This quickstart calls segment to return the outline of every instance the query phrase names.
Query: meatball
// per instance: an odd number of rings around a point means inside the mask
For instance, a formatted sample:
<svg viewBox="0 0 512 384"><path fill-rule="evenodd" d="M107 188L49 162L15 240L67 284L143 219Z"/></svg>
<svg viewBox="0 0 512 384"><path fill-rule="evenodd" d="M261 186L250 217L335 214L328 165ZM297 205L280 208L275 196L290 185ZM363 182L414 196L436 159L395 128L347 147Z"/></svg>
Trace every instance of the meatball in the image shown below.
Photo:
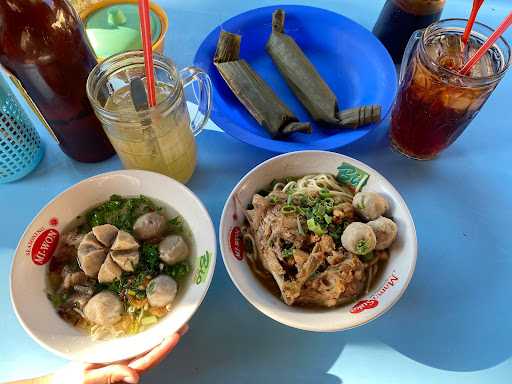
<svg viewBox="0 0 512 384"><path fill-rule="evenodd" d="M166 218L158 212L151 212L143 215L138 218L135 222L133 228L134 233L137 238L141 240L146 240L159 237L163 235L167 228Z"/></svg>
<svg viewBox="0 0 512 384"><path fill-rule="evenodd" d="M146 289L146 293L149 304L154 307L163 307L171 303L175 299L177 292L177 283L170 277L166 275L160 275L150 281Z"/></svg>
<svg viewBox="0 0 512 384"><path fill-rule="evenodd" d="M106 247L110 247L114 241L118 233L118 228L110 224L105 224L103 225L96 226L92 228L92 231L97 240Z"/></svg>
<svg viewBox="0 0 512 384"><path fill-rule="evenodd" d="M389 205L387 200L381 195L377 193L371 192L359 192L354 196L352 204L354 208L359 215L367 220L374 220L381 216L389 209Z"/></svg>
<svg viewBox="0 0 512 384"><path fill-rule="evenodd" d="M349 251L355 254L360 255L364 255L374 250L377 242L376 237L371 227L367 224L362 223L358 222L353 222L347 226L343 233L341 237L341 241L344 248Z"/></svg>
<svg viewBox="0 0 512 384"><path fill-rule="evenodd" d="M126 251L110 251L110 255L117 265L123 270L129 272L133 272L138 264L140 259L138 250L130 250Z"/></svg>
<svg viewBox="0 0 512 384"><path fill-rule="evenodd" d="M96 250L102 250L103 248L102 244L98 242L92 231L88 233L82 238L82 239L79 244L77 252L78 256L79 257Z"/></svg>
<svg viewBox="0 0 512 384"><path fill-rule="evenodd" d="M104 262L101 267L98 273L98 279L99 283L109 283L120 277L123 271L116 263L112 258L110 254L109 254Z"/></svg>
<svg viewBox="0 0 512 384"><path fill-rule="evenodd" d="M189 255L189 248L182 236L176 235L169 235L162 240L159 245L159 253L160 259L164 262L169 265L173 265L185 260Z"/></svg>
<svg viewBox="0 0 512 384"><path fill-rule="evenodd" d="M118 297L109 291L101 291L90 299L85 306L83 311L86 319L95 324L106 326L114 324L120 320L123 309L122 303Z"/></svg>
<svg viewBox="0 0 512 384"><path fill-rule="evenodd" d="M92 250L88 252L78 252L78 262L80 267L85 274L90 277L96 278L101 267L106 257L106 252L102 249Z"/></svg>
<svg viewBox="0 0 512 384"><path fill-rule="evenodd" d="M393 242L397 236L397 225L391 219L384 217L379 217L378 219L368 222L368 224L372 229L375 234L377 243L375 249L378 250L382 250L390 247Z"/></svg>
<svg viewBox="0 0 512 384"><path fill-rule="evenodd" d="M138 249L139 245L132 235L124 231L120 230L119 230L115 239L111 247L111 250L120 251L124 251Z"/></svg>

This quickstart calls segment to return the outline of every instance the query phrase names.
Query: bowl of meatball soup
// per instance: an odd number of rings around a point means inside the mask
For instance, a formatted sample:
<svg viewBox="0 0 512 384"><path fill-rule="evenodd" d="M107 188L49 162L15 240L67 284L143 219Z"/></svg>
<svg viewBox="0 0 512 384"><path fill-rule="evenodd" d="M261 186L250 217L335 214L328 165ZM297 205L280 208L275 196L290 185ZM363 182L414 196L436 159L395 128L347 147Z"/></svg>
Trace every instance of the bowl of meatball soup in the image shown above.
<svg viewBox="0 0 512 384"><path fill-rule="evenodd" d="M390 182L375 170L361 162L341 154L321 151L300 151L277 156L262 163L243 177L230 194L224 208L219 229L222 256L227 270L233 282L243 296L256 308L274 320L295 328L319 332L344 330L362 325L378 317L391 308L404 293L413 275L417 254L417 240L413 220L404 200Z"/></svg>
<svg viewBox="0 0 512 384"><path fill-rule="evenodd" d="M118 361L138 355L157 345L166 336L180 329L191 317L200 305L210 285L215 265L216 239L211 218L202 203L187 187L163 175L140 170L122 170L103 174L84 180L61 193L46 205L28 226L19 242L11 269L11 299L17 316L24 329L43 347L69 360L99 363Z"/></svg>

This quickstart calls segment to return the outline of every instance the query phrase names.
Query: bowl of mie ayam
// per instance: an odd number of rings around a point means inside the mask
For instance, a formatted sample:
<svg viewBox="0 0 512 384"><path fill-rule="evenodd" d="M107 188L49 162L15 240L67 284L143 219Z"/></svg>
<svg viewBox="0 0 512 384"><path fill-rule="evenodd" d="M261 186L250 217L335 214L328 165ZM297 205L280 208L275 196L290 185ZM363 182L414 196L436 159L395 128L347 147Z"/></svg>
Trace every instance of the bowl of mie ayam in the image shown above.
<svg viewBox="0 0 512 384"><path fill-rule="evenodd" d="M243 296L255 307L269 317L287 326L310 331L340 331L362 325L380 316L394 305L405 291L413 275L417 254L417 239L412 217L404 201L396 189L378 172L361 162L340 154L321 151L300 151L277 156L262 163L245 175L229 195L222 214L219 233L223 261L233 282ZM322 188L314 195L320 198L320 203L295 193L309 183L307 175L331 178L325 183L340 182L342 192L346 186L352 195L357 189L365 195L376 196L385 203L382 210L364 218L360 209L364 205L349 197L350 203L338 204L337 199L345 193ZM374 247L383 241L381 234L373 238L374 218L379 223L391 226L395 236L378 250ZM357 221L356 225L344 226L335 234L327 231L336 231L336 215L345 208L354 216L346 222ZM317 258L322 258L300 284L300 294L289 287L296 287L301 273ZM259 236L265 240L257 246L258 238L248 221L266 224ZM327 215L315 216L325 203L333 205L340 207L339 212L327 209ZM356 249L352 246L347 231L349 227L358 240ZM285 220L294 231L291 235L278 228ZM264 248L267 266L256 261ZM319 256L318 250L325 239L329 249ZM338 293L322 301L319 292ZM348 298L342 296L357 288L360 282L360 291ZM339 274L333 279L326 275L332 270ZM278 212L280 218L273 217L267 212ZM377 268L375 256L382 257ZM261 233L268 233L270 237L262 237ZM306 245L298 249L297 243ZM274 274L267 273L274 267ZM346 284L340 288L340 280ZM371 236L366 243L365 235ZM367 206L374 204L367 200ZM262 205L265 209L258 213Z"/></svg>
<svg viewBox="0 0 512 384"><path fill-rule="evenodd" d="M210 216L201 202L187 187L165 176L147 171L125 170L102 174L82 181L59 194L42 209L28 226L20 240L12 263L10 287L12 303L19 321L32 338L45 348L66 359L93 363L106 363L130 358L147 351L161 342L163 338L177 331L188 322L200 305L209 287L215 267L216 237ZM50 267L62 248L69 227L84 213L110 199L113 194L122 197L137 197L142 195L155 202L161 214L168 218L179 217L186 227L188 248L188 271L177 284L177 293L174 285L174 301L167 307L168 313L154 321L156 317L144 311L137 312L151 319L137 332L124 333L117 337L95 339L87 332L72 325L61 317L48 297ZM171 267L159 261L157 253L155 267L172 276ZM132 294L143 295L136 299L143 299L149 288L148 284ZM86 263L78 261L78 267L86 271ZM143 257L142 242L139 249L140 265ZM128 232L123 232L124 238L133 241ZM95 316L103 316L100 307ZM114 256L113 250L107 257ZM152 248L160 250L159 245Z"/></svg>

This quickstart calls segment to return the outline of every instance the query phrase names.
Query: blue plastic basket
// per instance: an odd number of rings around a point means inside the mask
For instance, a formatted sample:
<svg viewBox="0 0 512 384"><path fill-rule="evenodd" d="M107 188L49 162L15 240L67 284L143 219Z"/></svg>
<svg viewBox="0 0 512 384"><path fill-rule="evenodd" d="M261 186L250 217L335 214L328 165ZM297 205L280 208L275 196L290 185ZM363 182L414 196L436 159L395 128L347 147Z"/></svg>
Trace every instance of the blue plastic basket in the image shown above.
<svg viewBox="0 0 512 384"><path fill-rule="evenodd" d="M35 169L43 157L44 153L44 149L39 135L32 123L28 118L14 96L6 85L5 81L1 78L0 86L0 183L7 183L22 178Z"/></svg>

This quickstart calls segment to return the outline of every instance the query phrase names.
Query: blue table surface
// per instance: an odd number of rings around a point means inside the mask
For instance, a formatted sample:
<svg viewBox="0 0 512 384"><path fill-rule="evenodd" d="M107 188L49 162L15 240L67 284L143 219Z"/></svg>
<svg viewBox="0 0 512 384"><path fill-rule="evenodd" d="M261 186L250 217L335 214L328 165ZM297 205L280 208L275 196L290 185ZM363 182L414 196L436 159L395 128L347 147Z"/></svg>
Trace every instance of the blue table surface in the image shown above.
<svg viewBox="0 0 512 384"><path fill-rule="evenodd" d="M144 383L323 383L327 384L396 383L512 383L512 306L509 301L512 288L512 256L509 231L512 214L512 152L512 116L510 100L512 76L509 72L462 137L436 161L418 162L403 158L389 149L386 137L387 124L340 152L364 161L387 177L402 194L412 212L418 232L419 250L416 272L406 293L393 309L374 322L353 330L331 334L308 333L280 325L261 314L243 299L229 279L219 253L216 274L205 301L191 322L191 329L177 348L163 363L144 376ZM0 211L3 216L0 241L0 310L1 316L0 381L33 376L57 369L67 362L44 350L25 333L15 318L9 299L8 276L13 253L19 237L34 215L55 195L84 178L122 167L117 157L98 164L81 164L66 158L45 132L40 130L46 145L46 156L36 171L18 182L0 186ZM189 186L205 203L216 225L229 192L243 175L272 154L241 143L221 132L208 130L198 136L199 164ZM248 9L278 3L266 0L159 0L171 19L165 52L181 66L190 65L196 49L206 34L224 20ZM317 0L296 2L325 8L344 14L371 29L384 1ZM511 9L510 0L486 1L478 19L495 27ZM469 13L471 0L449 0L445 8L444 17L463 17Z"/></svg>

